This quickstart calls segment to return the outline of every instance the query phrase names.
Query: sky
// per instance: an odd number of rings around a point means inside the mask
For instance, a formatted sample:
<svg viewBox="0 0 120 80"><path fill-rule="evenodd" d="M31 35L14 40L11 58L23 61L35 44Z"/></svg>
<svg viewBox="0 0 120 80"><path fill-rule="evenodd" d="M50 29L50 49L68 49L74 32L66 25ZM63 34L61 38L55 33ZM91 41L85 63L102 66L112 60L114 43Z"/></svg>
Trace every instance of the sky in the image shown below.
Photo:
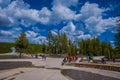
<svg viewBox="0 0 120 80"><path fill-rule="evenodd" d="M0 0L0 42L14 42L19 35L20 37L21 32L25 32L27 37L28 38L30 43L33 43L40 44L47 40L48 32L50 29L53 35L58 35L58 33L66 33L67 36L70 40L75 41L81 40L84 39L91 39L95 37L99 38L101 42L106 40L110 42L113 42L114 40L114 35L116 32L116 28L117 28L116 24L117 19L117 15L120 14L120 1L118 0Z"/></svg>

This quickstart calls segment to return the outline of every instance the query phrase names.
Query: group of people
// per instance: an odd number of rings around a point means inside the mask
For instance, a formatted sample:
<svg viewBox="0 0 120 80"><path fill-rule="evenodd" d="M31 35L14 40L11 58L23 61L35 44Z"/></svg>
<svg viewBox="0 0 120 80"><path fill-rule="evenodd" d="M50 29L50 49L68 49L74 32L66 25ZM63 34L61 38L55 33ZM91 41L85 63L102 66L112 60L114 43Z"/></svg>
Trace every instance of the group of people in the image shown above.
<svg viewBox="0 0 120 80"><path fill-rule="evenodd" d="M93 62L93 60L91 56L87 56L88 63L89 62Z"/></svg>
<svg viewBox="0 0 120 80"><path fill-rule="evenodd" d="M35 58L38 58L38 56L41 56L42 60L46 60L46 55L41 55L35 54Z"/></svg>
<svg viewBox="0 0 120 80"><path fill-rule="evenodd" d="M104 56L102 59L101 57L101 62L104 64L106 64L107 60ZM87 57L88 62L94 62L93 58L90 56Z"/></svg>
<svg viewBox="0 0 120 80"><path fill-rule="evenodd" d="M76 56L67 56L63 59L62 64L63 65L67 62L75 61L79 58Z"/></svg>
<svg viewBox="0 0 120 80"><path fill-rule="evenodd" d="M68 54L63 60L61 65L64 65L66 62L76 61L78 58L77 56L69 56ZM99 60L99 62L103 63L103 64L106 64L107 63L107 58L106 57L103 57ZM88 63L94 62L95 60L91 56L87 56L87 61L88 61ZM79 62L82 62L83 61L83 57L80 58ZM115 58L113 58L113 62L115 62ZM97 62L98 62L98 61Z"/></svg>

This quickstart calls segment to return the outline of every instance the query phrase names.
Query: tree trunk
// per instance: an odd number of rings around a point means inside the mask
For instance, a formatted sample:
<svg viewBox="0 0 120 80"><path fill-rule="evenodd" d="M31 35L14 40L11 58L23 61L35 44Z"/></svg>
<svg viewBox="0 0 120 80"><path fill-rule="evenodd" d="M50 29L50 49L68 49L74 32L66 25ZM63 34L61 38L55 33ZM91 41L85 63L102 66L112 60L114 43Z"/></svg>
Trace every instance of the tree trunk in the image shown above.
<svg viewBox="0 0 120 80"><path fill-rule="evenodd" d="M21 51L19 56L21 59L22 55L22 54Z"/></svg>
<svg viewBox="0 0 120 80"><path fill-rule="evenodd" d="M20 51L19 57L21 58L22 56L22 48Z"/></svg>

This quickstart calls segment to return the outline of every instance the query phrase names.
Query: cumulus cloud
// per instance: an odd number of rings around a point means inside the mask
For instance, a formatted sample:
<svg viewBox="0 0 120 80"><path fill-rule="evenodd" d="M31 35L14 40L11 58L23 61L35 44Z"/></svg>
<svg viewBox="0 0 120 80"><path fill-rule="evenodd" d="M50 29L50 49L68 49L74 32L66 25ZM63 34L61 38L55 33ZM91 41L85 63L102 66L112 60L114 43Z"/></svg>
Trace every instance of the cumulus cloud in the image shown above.
<svg viewBox="0 0 120 80"><path fill-rule="evenodd" d="M61 5L69 7L72 6L76 6L78 4L78 0L53 0L53 5L60 5L63 4Z"/></svg>
<svg viewBox="0 0 120 80"><path fill-rule="evenodd" d="M13 28L9 30L0 30L0 42L12 42L16 41L16 37L17 39L20 34L22 30L22 28Z"/></svg>
<svg viewBox="0 0 120 80"><path fill-rule="evenodd" d="M23 4L25 3L21 0L18 1L19 0L13 1L6 7L4 8L1 8L0 14L5 14L3 15L7 17L7 20L5 20L4 19L4 24L5 22L6 21L6 23L9 21L9 24L6 24L8 26L12 26L18 24L19 24L21 23L17 20L19 20L16 15L17 12L18 14L18 10L20 13L21 9L23 9L21 10L28 8L28 5L27 4ZM5 19L5 17L3 18ZM22 12L22 14L23 14L23 13Z"/></svg>
<svg viewBox="0 0 120 80"><path fill-rule="evenodd" d="M115 27L116 23L116 18L113 17L112 19L112 17L104 19L103 17L104 13L107 10L102 8L101 8L97 5L99 4L94 3L90 3L86 2L81 8L78 14L75 14L74 19L77 23L77 24L73 24L73 22L69 22L66 27L65 25L62 29L62 31L64 31L68 36L69 34L69 37L77 39L83 39L81 38L85 39L99 36L101 35L101 33L105 32L105 31ZM74 27L72 26L74 25Z"/></svg>
<svg viewBox="0 0 120 80"><path fill-rule="evenodd" d="M0 12L1 16L0 16L3 21L0 21L2 26L3 24L6 25L10 26L17 25L21 24L25 26L35 25L36 23L47 24L54 24L59 23L63 20L72 20L74 18L75 12L68 8L68 7L61 5L56 5L54 4L51 12L47 7L43 7L41 10L31 9L30 10L30 5L26 3L22 0L14 0L16 1L12 1L8 6L4 8L0 8L1 9Z"/></svg>
<svg viewBox="0 0 120 80"><path fill-rule="evenodd" d="M0 13L0 25L2 26L9 25L11 23L8 17L2 13Z"/></svg>
<svg viewBox="0 0 120 80"><path fill-rule="evenodd" d="M22 29L20 28L15 28L13 29L8 30L10 31L4 30L0 30L0 42L12 42L16 41L16 38L18 38L18 35L19 37L22 31ZM35 31L27 31L25 32L28 39L30 43L37 43L41 44L45 42L44 41L46 40L46 37L44 36L42 36L38 33L33 32Z"/></svg>
<svg viewBox="0 0 120 80"><path fill-rule="evenodd" d="M114 18L102 19L101 17L97 18L95 17L91 17L89 18L85 21L86 25L86 29L92 34L95 35L99 35L104 32L108 29L109 29L115 26L116 24L116 19Z"/></svg>
<svg viewBox="0 0 120 80"><path fill-rule="evenodd" d="M82 34L84 35L77 36L76 39L80 40L84 39L82 40L90 39L93 37L89 34Z"/></svg>
<svg viewBox="0 0 120 80"><path fill-rule="evenodd" d="M89 38L90 40L91 36L90 34L86 34L79 28L80 26L79 27L74 24L73 22L70 22L59 31L62 33L66 33L67 36L70 40L75 41L75 40L88 39Z"/></svg>
<svg viewBox="0 0 120 80"><path fill-rule="evenodd" d="M102 33L111 28L115 27L116 23L116 18L109 18L105 19L103 18L104 12L107 10L102 8L101 8L97 5L99 4L93 3L87 3L89 2L85 3L82 7L80 11L80 13L75 15L75 21L80 21L84 23L85 25L84 30L83 28L84 32L86 31L93 36L98 36Z"/></svg>
<svg viewBox="0 0 120 80"><path fill-rule="evenodd" d="M51 22L50 23L54 24L58 24L62 21L69 21L74 19L74 16L76 12L72 10L65 6L61 5L54 5L52 9L52 14L50 18Z"/></svg>
<svg viewBox="0 0 120 80"><path fill-rule="evenodd" d="M40 23L39 22L43 24L47 24L49 21L49 17L51 14L51 12L45 7L44 7L40 10L33 9L29 9L29 8L26 4L26 8L21 8L20 6L20 9L16 9L15 17L19 19L21 19L22 24L25 25L27 24L28 26L33 25L36 23ZM17 8L18 8L18 7L17 6ZM23 13L24 13L24 14L23 15Z"/></svg>
<svg viewBox="0 0 120 80"><path fill-rule="evenodd" d="M93 16L97 17L102 16L102 15L105 10L101 8L99 8L98 4L94 3L89 3L87 2L81 7L80 14L77 14L75 17L76 20L83 20L83 21L87 19L92 16Z"/></svg>
<svg viewBox="0 0 120 80"><path fill-rule="evenodd" d="M35 32L40 32L40 29L38 27L34 26L33 25L32 30Z"/></svg>
<svg viewBox="0 0 120 80"><path fill-rule="evenodd" d="M57 29L53 29L52 31L51 29L51 32L53 36L57 36L58 34L58 30Z"/></svg>
<svg viewBox="0 0 120 80"><path fill-rule="evenodd" d="M40 33L37 33L33 31L28 30L30 31L27 31L25 32L28 39L30 43L42 44L47 40L46 36L42 36Z"/></svg>
<svg viewBox="0 0 120 80"><path fill-rule="evenodd" d="M16 25L20 25L20 24L27 27L33 25L37 24L35 23L40 23L45 25L54 24L59 24L63 21L67 21L67 22L74 19L74 14L75 16L76 12L70 9L69 6L72 6L77 4L78 0L72 0L68 1L68 3L65 2L67 1L61 0L54 0L53 3L54 3L52 9L53 10L49 10L47 7L43 7L41 10L31 9L30 10L30 5L26 3L22 0L14 0L16 1L11 1L11 3L7 4L9 5L4 8L0 7L0 18L3 20L0 20L0 25L12 26ZM1 3L5 2L6 1L1 1ZM64 2L65 4L62 3ZM58 4L59 2L59 6Z"/></svg>
<svg viewBox="0 0 120 80"><path fill-rule="evenodd" d="M49 10L45 7L43 7L41 11L39 13L39 18L41 19L39 19L41 23L46 24L48 24L50 21L51 11Z"/></svg>
<svg viewBox="0 0 120 80"><path fill-rule="evenodd" d="M90 38L94 36L98 36L100 35L107 30L113 29L115 27L116 23L116 19L115 17L103 18L103 16L105 13L107 9L103 8L100 8L98 4L94 3L91 3L87 2L83 5L82 6L79 11L78 11L71 9L71 5L72 7L76 7L79 2L77 1L79 0L53 0L51 9L49 9L46 7L44 7L39 10L35 9L31 9L30 5L22 0L12 0L14 1L8 0L0 0L0 26L17 26L21 25L27 27L32 26L30 25L34 26L37 24L47 25L51 25L55 26L59 24L64 24L63 28L59 31L63 33L64 32L66 33L69 39L74 39L72 40L79 39L85 39ZM32 31L26 31L27 37L31 37L31 41L40 43L44 41L47 38L44 36L40 35L41 30L37 27L32 27ZM15 35L16 32L17 30L19 33L23 30L16 28L16 31L11 30L8 30L12 32L10 33L16 36L19 35ZM9 35L11 34L8 32L8 33L4 31L0 31L0 34ZM55 35L57 35L57 31L54 29L53 28L52 33ZM65 24L63 23L64 21L65 23Z"/></svg>
<svg viewBox="0 0 120 80"><path fill-rule="evenodd" d="M33 31L27 31L26 33L27 37L36 37L37 35L38 34Z"/></svg>
<svg viewBox="0 0 120 80"><path fill-rule="evenodd" d="M44 36L39 36L33 39L33 41L34 43L41 44L45 42L47 38Z"/></svg>
<svg viewBox="0 0 120 80"><path fill-rule="evenodd" d="M24 25L26 24L30 24L28 26L36 24L34 23L39 23L39 22L43 24L47 24L49 21L49 17L51 14L49 10L45 7L44 7L39 11L40 10L30 9L25 9L17 10L16 14L15 14L17 18L21 19L23 20L21 20ZM24 14L23 15L23 13L24 13Z"/></svg>
<svg viewBox="0 0 120 80"><path fill-rule="evenodd" d="M0 0L0 6L3 8L7 6L8 6L8 4L12 1L10 0Z"/></svg>
<svg viewBox="0 0 120 80"><path fill-rule="evenodd" d="M1 30L0 33L0 35L5 36L11 36L12 34L12 32L3 30Z"/></svg>
<svg viewBox="0 0 120 80"><path fill-rule="evenodd" d="M0 30L0 34L2 34L0 36L7 36L13 38L17 38L20 33L21 33L22 29L20 28L13 28L9 30Z"/></svg>
<svg viewBox="0 0 120 80"><path fill-rule="evenodd" d="M66 33L70 33L74 32L76 27L73 23L74 22L70 22L65 26L63 27L61 31Z"/></svg>
<svg viewBox="0 0 120 80"><path fill-rule="evenodd" d="M25 26L35 25L36 23L47 24L49 22L49 18L51 14L51 11L49 10L45 7L44 6L41 10L31 9L30 10L30 5L26 3L22 0L15 0L17 1L12 1L8 6L4 8L0 7L0 16L2 20L0 20L0 25L5 25L12 26L18 24L18 25L21 24Z"/></svg>

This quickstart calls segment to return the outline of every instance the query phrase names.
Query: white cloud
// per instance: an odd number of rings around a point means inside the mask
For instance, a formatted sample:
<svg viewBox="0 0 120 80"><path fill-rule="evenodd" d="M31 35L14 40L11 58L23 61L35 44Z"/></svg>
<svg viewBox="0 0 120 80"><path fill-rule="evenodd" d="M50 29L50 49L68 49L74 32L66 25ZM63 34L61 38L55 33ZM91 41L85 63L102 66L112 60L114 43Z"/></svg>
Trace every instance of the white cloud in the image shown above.
<svg viewBox="0 0 120 80"><path fill-rule="evenodd" d="M86 29L93 35L97 36L109 29L115 27L116 23L116 18L114 18L102 19L100 16L99 18L95 17L91 17L87 19L86 18L85 24L86 22Z"/></svg>
<svg viewBox="0 0 120 80"><path fill-rule="evenodd" d="M41 10L31 9L30 10L30 5L26 3L22 0L15 0L17 1L12 1L7 7L3 8L0 7L0 18L4 19L1 21L0 19L0 25L3 25L4 22L4 25L13 26L13 25L17 25L21 24L25 26L35 25L36 23L47 24L49 22L49 18L51 15L51 11L49 10L45 7L44 6Z"/></svg>
<svg viewBox="0 0 120 80"><path fill-rule="evenodd" d="M0 30L0 42L14 42L16 39L16 37L17 39L20 34L22 30L21 28L13 28L9 30Z"/></svg>
<svg viewBox="0 0 120 80"><path fill-rule="evenodd" d="M29 8L27 3L26 5L22 0L15 0L17 1L12 1L7 7L3 8L1 8L0 14L5 14L3 15L7 17L7 20L4 21L8 22L9 20L9 24L5 24L8 26L18 25L21 23L17 20L20 20L20 18L17 18L16 14L19 10L20 13L21 10ZM22 12L22 14L23 14L23 13Z"/></svg>
<svg viewBox="0 0 120 80"><path fill-rule="evenodd" d="M9 36L0 36L0 42L14 42L15 40L16 39L9 37L11 36L7 37Z"/></svg>
<svg viewBox="0 0 120 80"><path fill-rule="evenodd" d="M37 35L38 34L33 31L27 31L26 33L27 37L36 37Z"/></svg>
<svg viewBox="0 0 120 80"><path fill-rule="evenodd" d="M101 8L99 8L98 4L94 3L89 3L87 2L81 7L80 14L78 14L74 17L76 17L76 20L85 20L90 17L93 16L97 17L102 16L102 15L105 10Z"/></svg>
<svg viewBox="0 0 120 80"><path fill-rule="evenodd" d="M105 9L100 8L98 5L99 4L92 3L88 3L88 2L84 4L81 9L79 13L75 15L74 19L77 23L78 22L77 24L74 24L74 27L73 27L69 25L63 27L62 30L63 31L70 37L73 39L74 38L79 39L83 38L83 39L95 37L94 36L98 37L97 36L101 35L101 33L105 32L105 31L115 27L116 23L116 18L111 18L103 19L103 14L104 16ZM79 23L79 25L77 25L78 23Z"/></svg>
<svg viewBox="0 0 120 80"><path fill-rule="evenodd" d="M39 36L33 39L33 41L34 43L41 44L45 42L47 38L44 36Z"/></svg>
<svg viewBox="0 0 120 80"><path fill-rule="evenodd" d="M93 37L89 34L82 34L84 35L77 36L78 41L79 40L81 40L84 39L82 40L90 39Z"/></svg>
<svg viewBox="0 0 120 80"><path fill-rule="evenodd" d="M32 29L34 32L39 32L41 30L37 27L33 26Z"/></svg>
<svg viewBox="0 0 120 80"><path fill-rule="evenodd" d="M22 19L22 23L25 24L30 24L27 26L31 25L34 25L35 23L39 23L39 22L43 24L47 24L49 21L49 17L51 14L49 10L45 7L44 7L39 11L40 10L30 9L19 9L21 10L17 9L16 12L15 17L19 18L17 19ZM24 13L24 14L23 15L23 13Z"/></svg>
<svg viewBox="0 0 120 80"><path fill-rule="evenodd" d="M55 4L59 4L55 2L55 3L52 8L52 11L50 11L47 7L43 7L41 10L31 9L30 10L30 5L26 3L22 0L15 0L17 1L12 1L8 6L4 8L0 8L1 9L0 14L3 16L0 16L1 17L2 17L5 22L4 23L9 26L17 25L21 24L25 26L35 25L36 23L40 23L45 25L48 24L58 24L62 21L66 21L73 20L76 13L76 12L72 10L66 6L62 4L57 5ZM70 0L70 3L67 4L72 5L71 3L73 2L74 4L74 1L76 5L77 1L78 0ZM9 20L9 24L8 22ZM2 21L1 23L3 23Z"/></svg>
<svg viewBox="0 0 120 80"><path fill-rule="evenodd" d="M56 24L57 24L61 22L62 21L69 21L74 19L74 16L76 12L74 11L73 11L67 7L62 5L54 5L52 9L52 14L50 20L52 21L49 23Z"/></svg>
<svg viewBox="0 0 120 80"><path fill-rule="evenodd" d="M3 30L1 30L0 33L1 35L6 36L11 36L12 34L12 32Z"/></svg>
<svg viewBox="0 0 120 80"><path fill-rule="evenodd" d="M4 7L8 6L8 4L12 1L10 0L0 0L0 7L4 8Z"/></svg>
<svg viewBox="0 0 120 80"><path fill-rule="evenodd" d="M0 11L0 25L2 26L9 25L11 23L8 17L2 13Z"/></svg>
<svg viewBox="0 0 120 80"><path fill-rule="evenodd" d="M21 31L22 30L19 26L18 28L14 28L15 31Z"/></svg>
<svg viewBox="0 0 120 80"><path fill-rule="evenodd" d="M69 7L72 6L76 6L78 4L78 0L53 0L53 5L61 5Z"/></svg>
<svg viewBox="0 0 120 80"><path fill-rule="evenodd" d="M52 35L57 36L58 35L58 31L55 29L50 31L52 32Z"/></svg>
<svg viewBox="0 0 120 80"><path fill-rule="evenodd" d="M111 28L114 28L116 24L116 18L111 18L103 19L104 11L105 13L106 9L101 8L97 5L99 4L93 3L87 3L89 2L85 3L82 7L80 11L80 13L75 15L75 21L80 21L84 23L85 25L84 30L83 28L84 32L87 31L87 33L91 34L93 36L98 36L102 33Z"/></svg>
<svg viewBox="0 0 120 80"><path fill-rule="evenodd" d="M33 25L36 23L40 23L39 22L43 24L47 24L49 22L49 18L51 14L51 12L45 7L44 6L41 10L31 9L27 8L27 9L22 8L18 9L16 9L15 17L19 19L21 19L22 24L27 26L28 24L28 26ZM24 14L23 15L23 13L24 13Z"/></svg>
<svg viewBox="0 0 120 80"><path fill-rule="evenodd" d="M39 33L37 33L33 31L27 31L25 32L28 39L30 43L42 44L43 43L47 40L46 36L43 36Z"/></svg>
<svg viewBox="0 0 120 80"><path fill-rule="evenodd" d="M91 38L91 35L90 34L86 34L77 27L79 26L75 26L73 23L74 22L70 22L59 31L62 33L66 33L67 37L71 40L73 41L78 40Z"/></svg>
<svg viewBox="0 0 120 80"><path fill-rule="evenodd" d="M88 17L91 16L99 16L103 13L101 12L104 12L104 9L99 8L98 4L94 3L91 3L91 4L87 2L87 3L84 4L84 7L83 5L80 11L80 12L86 16L88 15ZM88 12L89 12L89 13L88 14Z"/></svg>
<svg viewBox="0 0 120 80"><path fill-rule="evenodd" d="M18 9L16 8L21 9L27 9L31 6L30 5L26 3L22 0L13 0L8 6L9 9L13 10L14 9Z"/></svg>
<svg viewBox="0 0 120 80"><path fill-rule="evenodd" d="M22 0L12 0L14 1L8 0L0 0L0 26L17 26L22 25L28 27L32 25L33 26L37 23L40 23L44 25L54 25L52 26L65 22L64 27L59 31L64 32L65 32L69 38L74 40L83 38L84 39L90 38L94 36L98 36L99 35L107 30L110 30L114 28L116 24L116 18L110 18L104 19L103 16L105 13L107 9L103 8L100 8L98 4L94 3L90 3L86 2L81 8L77 14L75 10L70 9L71 6L77 6L78 2L78 0L53 0L52 7L50 10L46 7L41 8L41 10L31 9L29 4L26 3ZM41 30L37 27L31 28L35 31L26 31L27 37L31 37L31 41L40 43L47 38L45 36L41 36L40 34ZM15 32L15 29L9 30L8 32L2 31L1 30L1 34L3 34L14 35L14 37L17 37L18 35L22 30L19 27L17 30L17 27ZM52 30L53 35L57 35L57 31L56 30ZM18 34L17 32L18 30Z"/></svg>
<svg viewBox="0 0 120 80"><path fill-rule="evenodd" d="M73 23L74 22L69 22L67 25L62 28L61 32L69 33L69 34L75 31L76 27Z"/></svg>
<svg viewBox="0 0 120 80"><path fill-rule="evenodd" d="M45 7L44 6L41 10L40 12L39 10L39 18L40 22L44 24L49 24L47 23L51 20L49 20L51 15L51 11L49 10Z"/></svg>

